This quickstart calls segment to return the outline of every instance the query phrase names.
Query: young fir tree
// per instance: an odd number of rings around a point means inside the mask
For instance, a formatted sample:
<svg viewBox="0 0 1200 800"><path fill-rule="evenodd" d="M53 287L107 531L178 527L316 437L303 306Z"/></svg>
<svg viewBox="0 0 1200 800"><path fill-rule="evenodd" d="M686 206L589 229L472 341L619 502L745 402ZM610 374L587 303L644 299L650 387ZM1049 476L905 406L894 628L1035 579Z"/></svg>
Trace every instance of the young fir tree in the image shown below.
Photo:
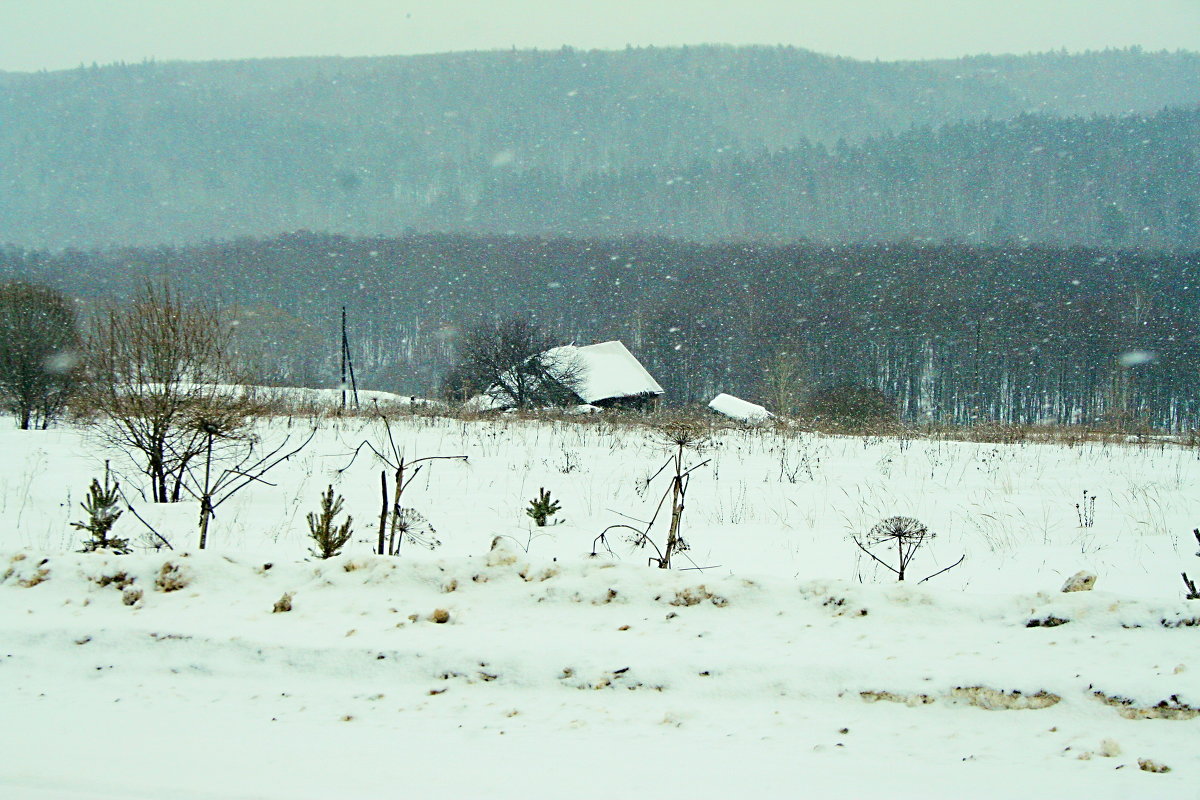
<svg viewBox="0 0 1200 800"><path fill-rule="evenodd" d="M335 519L342 509L344 498L339 495L335 498L331 484L321 498L321 513L308 513L307 518L310 531L310 537L317 546L309 552L321 559L327 559L336 556L349 541L352 534L351 528L352 516L348 515L344 523L337 527Z"/></svg>
<svg viewBox="0 0 1200 800"><path fill-rule="evenodd" d="M110 538L110 533L117 520L123 513L118 507L119 493L119 482L110 480L109 464L106 460L103 486L98 480L93 479L86 500L80 504L87 514L87 520L71 523L72 527L86 531L90 534L90 538L83 543L83 552L92 552L103 549L110 549L122 554L130 552L127 539Z"/></svg>

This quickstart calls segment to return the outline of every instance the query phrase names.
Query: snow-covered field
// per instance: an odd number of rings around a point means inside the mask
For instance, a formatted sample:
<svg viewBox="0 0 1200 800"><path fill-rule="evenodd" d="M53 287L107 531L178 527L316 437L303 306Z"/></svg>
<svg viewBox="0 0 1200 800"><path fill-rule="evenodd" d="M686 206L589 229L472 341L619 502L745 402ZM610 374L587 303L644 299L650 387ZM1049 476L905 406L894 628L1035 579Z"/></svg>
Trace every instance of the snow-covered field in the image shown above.
<svg viewBox="0 0 1200 800"><path fill-rule="evenodd" d="M618 538L592 558L593 539L607 526L649 517L665 486L662 474L645 486L669 455L661 436L605 422L461 421L416 415L392 422L404 456L467 455L469 460L428 462L405 493L405 503L427 516L443 545L433 552L406 545L397 559L371 555L379 511L379 465L363 453L343 472L361 441L387 442L379 424L363 419L324 420L310 447L217 510L206 551L196 551L196 502L157 506L138 501L136 470L80 429L0 434L0 704L6 741L0 749L0 796L7 798L644 797L1060 797L1199 798L1200 601L1184 601L1181 570L1200 578L1193 528L1200 524L1200 453L1179 445L1004 445L732 431L719 434L688 462L712 461L694 473L682 524L691 548L671 572L654 569ZM79 502L108 457L136 509L176 547L124 556L79 553ZM893 514L916 517L937 534L901 586L849 539ZM309 558L305 517L329 483L345 498L357 535L345 554L325 563ZM537 529L523 511L542 486L563 504L555 525ZM307 436L305 420L278 420L260 430L268 443ZM1082 569L1098 575L1095 591L1061 594L1063 581ZM127 512L114 532L140 541L145 528ZM961 566L918 584L963 556ZM274 612L286 593L292 610Z"/></svg>

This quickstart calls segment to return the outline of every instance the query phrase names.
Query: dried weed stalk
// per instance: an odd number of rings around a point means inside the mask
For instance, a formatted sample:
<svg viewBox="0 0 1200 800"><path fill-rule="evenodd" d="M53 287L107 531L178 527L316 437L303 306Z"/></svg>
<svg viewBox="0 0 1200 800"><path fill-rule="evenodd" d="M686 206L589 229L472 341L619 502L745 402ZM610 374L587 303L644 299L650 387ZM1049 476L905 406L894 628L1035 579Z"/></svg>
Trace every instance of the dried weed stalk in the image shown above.
<svg viewBox="0 0 1200 800"><path fill-rule="evenodd" d="M866 545L856 537L851 538L859 548L874 560L898 576L898 581L904 581L909 564L919 549L935 536L924 524L912 517L894 516L885 519L873 526L865 537ZM896 548L896 567L873 553L870 547ZM946 568L923 579L921 583L949 570L961 563L965 558L965 554L958 561Z"/></svg>
<svg viewBox="0 0 1200 800"><path fill-rule="evenodd" d="M674 556L691 549L682 535L682 518L692 473L710 463L710 458L691 466L685 466L685 451L699 449L707 439L706 430L697 424L689 422L673 422L658 428L659 436L674 449L667 461L645 481L647 486L664 473L670 474L670 480L649 521L640 528L623 523L609 526L594 540L592 555L596 555L598 546L602 545L611 553L607 538L608 531L624 529L632 532L631 543L637 548L652 547L657 555L648 558L648 564L669 570ZM667 503L669 497L671 511L665 543L661 548L650 533Z"/></svg>
<svg viewBox="0 0 1200 800"><path fill-rule="evenodd" d="M389 505L388 478L387 470L380 471L380 479L382 500L377 539L376 554L397 556L404 541L431 549L441 544L435 537L436 531L424 516L412 509L403 507L402 494L426 463L437 460L468 460L466 455L444 456L428 456L407 460L393 435L388 417L380 412L378 416L386 435L387 444L378 446L370 440L364 440L354 450L349 463L337 471L339 475L349 469L362 451L367 449L380 461L392 470L392 498Z"/></svg>

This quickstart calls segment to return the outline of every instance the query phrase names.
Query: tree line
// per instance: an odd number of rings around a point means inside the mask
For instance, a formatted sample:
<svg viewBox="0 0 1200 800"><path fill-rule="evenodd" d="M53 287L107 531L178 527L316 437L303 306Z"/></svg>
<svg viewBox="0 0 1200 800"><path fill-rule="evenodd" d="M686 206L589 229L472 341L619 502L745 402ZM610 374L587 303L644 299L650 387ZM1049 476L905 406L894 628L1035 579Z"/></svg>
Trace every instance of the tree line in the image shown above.
<svg viewBox="0 0 1200 800"><path fill-rule="evenodd" d="M440 394L464 332L476 323L524 317L555 333L562 344L621 339L665 388L668 404L702 403L723 390L785 412L817 389L844 383L873 387L891 397L906 420L964 423L988 421L1090 424L1114 420L1177 429L1194 427L1200 412L1194 378L1200 368L1200 343L1194 322L1200 312L1200 252L906 243L840 246L735 242L706 245L663 239L566 239L440 235L360 238L298 233L286 236L184 247L59 252L0 249L0 279L39 283L78 297L85 317L105 299L131 298L146 280L166 280L186 297L204 297L217 305L255 382L315 386L337 385L341 305L349 309L351 350L361 386L426 396Z"/></svg>

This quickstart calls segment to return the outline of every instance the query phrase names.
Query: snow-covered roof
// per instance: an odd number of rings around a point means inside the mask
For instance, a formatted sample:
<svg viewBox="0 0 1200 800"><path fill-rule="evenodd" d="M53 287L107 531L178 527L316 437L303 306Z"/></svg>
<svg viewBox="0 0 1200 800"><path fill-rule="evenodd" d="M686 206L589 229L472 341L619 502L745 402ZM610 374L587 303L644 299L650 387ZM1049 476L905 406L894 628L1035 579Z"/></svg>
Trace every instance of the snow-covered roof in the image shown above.
<svg viewBox="0 0 1200 800"><path fill-rule="evenodd" d="M741 399L725 393L720 393L708 404L709 408L718 413L736 420L749 423L756 423L766 421L774 416L762 406Z"/></svg>
<svg viewBox="0 0 1200 800"><path fill-rule="evenodd" d="M590 404L609 399L663 394L664 390L621 341L614 340L585 346L566 345L549 350L546 354L552 362L569 364L573 361L580 365L582 373L576 392L583 401Z"/></svg>

